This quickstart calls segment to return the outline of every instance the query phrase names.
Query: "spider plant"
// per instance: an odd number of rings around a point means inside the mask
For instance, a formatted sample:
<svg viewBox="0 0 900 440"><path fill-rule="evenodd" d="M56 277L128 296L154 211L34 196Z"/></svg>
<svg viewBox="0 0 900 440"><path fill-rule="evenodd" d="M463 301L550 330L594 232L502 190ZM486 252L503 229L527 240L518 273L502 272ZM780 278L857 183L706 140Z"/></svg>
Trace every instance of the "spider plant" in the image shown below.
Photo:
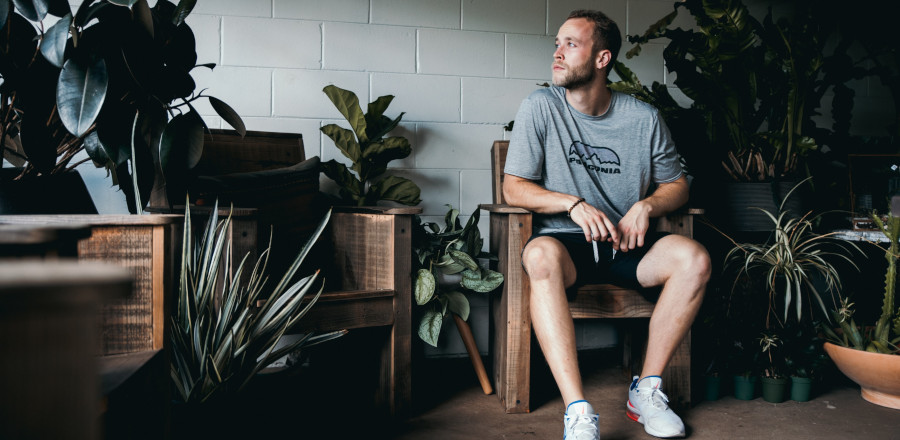
<svg viewBox="0 0 900 440"><path fill-rule="evenodd" d="M293 343L276 349L279 339L309 311L322 293L322 283L317 281L319 271L296 282L290 283L309 251L329 221L329 211L261 306L256 306L268 279L264 275L271 245L261 253L259 259L250 270L246 254L234 272L220 277L220 272L232 267L232 257L229 234L230 215L220 222L216 203L203 233L194 237L189 207L185 210L182 256L176 312L172 318L171 342L172 346L171 376L179 397L185 402L205 402L212 398L239 391L263 368L287 353L341 336L346 330L317 335L306 334ZM304 304L303 300L309 291L316 291L312 299ZM242 284L244 270L251 271Z"/></svg>
<svg viewBox="0 0 900 440"><path fill-rule="evenodd" d="M858 270L857 266L850 256L852 250L861 251L853 242L830 238L834 233L818 234L813 229L815 216L810 217L811 212L801 217L793 217L784 207L787 200L797 187L808 179L793 187L782 202L776 214L757 207L773 221L771 238L764 243L736 243L726 256L726 266L739 266L738 275L752 276L763 272L768 298L768 308L765 327L770 329L773 316L782 326L787 320L792 304L799 322L802 318L804 296L811 297L821 308L828 320L829 313L815 282L819 278L824 282L825 291L833 294L841 289L840 276L831 259L842 259ZM777 310L779 298L783 303L783 318L779 320Z"/></svg>

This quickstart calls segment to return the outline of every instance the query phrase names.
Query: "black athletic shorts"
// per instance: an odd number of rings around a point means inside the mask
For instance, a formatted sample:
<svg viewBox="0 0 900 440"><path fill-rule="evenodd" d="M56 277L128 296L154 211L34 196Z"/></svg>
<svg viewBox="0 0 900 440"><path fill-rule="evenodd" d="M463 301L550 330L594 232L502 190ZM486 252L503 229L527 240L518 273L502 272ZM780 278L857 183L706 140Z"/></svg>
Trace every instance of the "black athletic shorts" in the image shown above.
<svg viewBox="0 0 900 440"><path fill-rule="evenodd" d="M612 244L609 242L598 242L599 261L595 263L592 243L585 240L583 232L573 233L536 233L531 236L526 244L538 237L546 236L557 239L564 245L573 261L576 271L576 282L566 290L569 301L573 299L578 288L587 284L609 283L624 287L636 289L649 301L655 303L658 299L661 288L642 288L638 282L636 272L638 264L651 246L661 238L669 234L668 232L648 231L644 240L644 246L633 249L627 252L618 251L613 259Z"/></svg>

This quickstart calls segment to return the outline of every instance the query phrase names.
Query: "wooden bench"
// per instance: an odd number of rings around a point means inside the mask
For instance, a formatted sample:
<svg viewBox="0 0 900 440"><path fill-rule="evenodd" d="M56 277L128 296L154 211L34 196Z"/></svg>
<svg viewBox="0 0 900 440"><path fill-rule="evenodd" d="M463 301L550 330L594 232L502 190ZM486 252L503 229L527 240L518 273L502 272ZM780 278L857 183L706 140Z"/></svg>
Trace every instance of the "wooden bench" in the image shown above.
<svg viewBox="0 0 900 440"><path fill-rule="evenodd" d="M493 345L495 387L502 405L507 413L530 412L531 325L529 280L522 266L521 253L532 232L532 215L528 210L505 205L502 190L503 175L508 141L495 141L492 147L493 195L495 203L480 207L490 212L490 251L499 257L498 270L506 276L502 294L494 299L493 316L495 331ZM654 308L638 291L609 284L581 286L575 299L569 303L572 318L649 318ZM673 406L688 406L690 402L690 332L673 356L663 376L666 391ZM644 336L639 342L633 335L646 333L646 321L636 325L625 319L627 331L623 343L625 368L639 373L646 341ZM659 220L657 229L692 237L693 229L692 216L679 211Z"/></svg>

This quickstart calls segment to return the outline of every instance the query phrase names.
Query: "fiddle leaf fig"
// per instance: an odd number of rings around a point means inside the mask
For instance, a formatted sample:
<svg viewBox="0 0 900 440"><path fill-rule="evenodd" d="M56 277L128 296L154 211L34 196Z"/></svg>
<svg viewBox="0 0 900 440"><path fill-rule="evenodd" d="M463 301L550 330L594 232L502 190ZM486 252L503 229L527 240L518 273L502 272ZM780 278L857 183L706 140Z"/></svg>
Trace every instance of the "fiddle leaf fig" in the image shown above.
<svg viewBox="0 0 900 440"><path fill-rule="evenodd" d="M382 199L406 205L415 205L420 203L420 188L409 179L393 176L378 178L387 171L387 165L390 161L407 157L412 151L407 139L397 136L385 138L383 137L397 127L404 113L392 120L383 114L394 97L389 95L380 97L368 105L368 113L363 114L357 96L352 92L330 85L322 90L348 122L351 129L342 128L333 123L320 128L335 144L342 154L352 162L350 167L332 160L326 169L326 176L333 179L341 188L340 193L344 201L359 206L368 204L373 205Z"/></svg>
<svg viewBox="0 0 900 440"><path fill-rule="evenodd" d="M362 143L368 141L368 137L366 134L366 119L359 104L358 98L354 93L344 90L330 84L323 89L324 92L342 115L350 124L353 130Z"/></svg>

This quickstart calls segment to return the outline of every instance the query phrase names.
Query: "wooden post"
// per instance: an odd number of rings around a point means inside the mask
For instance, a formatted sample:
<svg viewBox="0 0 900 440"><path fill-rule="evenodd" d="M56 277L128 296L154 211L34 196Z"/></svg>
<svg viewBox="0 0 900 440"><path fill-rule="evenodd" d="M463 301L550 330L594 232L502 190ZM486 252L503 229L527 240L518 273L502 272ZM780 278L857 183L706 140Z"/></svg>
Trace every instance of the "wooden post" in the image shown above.
<svg viewBox="0 0 900 440"><path fill-rule="evenodd" d="M470 327L465 320L456 314L452 313L454 319L458 330L466 348L474 369L484 392L487 395L492 394L493 390L489 379L483 364Z"/></svg>

